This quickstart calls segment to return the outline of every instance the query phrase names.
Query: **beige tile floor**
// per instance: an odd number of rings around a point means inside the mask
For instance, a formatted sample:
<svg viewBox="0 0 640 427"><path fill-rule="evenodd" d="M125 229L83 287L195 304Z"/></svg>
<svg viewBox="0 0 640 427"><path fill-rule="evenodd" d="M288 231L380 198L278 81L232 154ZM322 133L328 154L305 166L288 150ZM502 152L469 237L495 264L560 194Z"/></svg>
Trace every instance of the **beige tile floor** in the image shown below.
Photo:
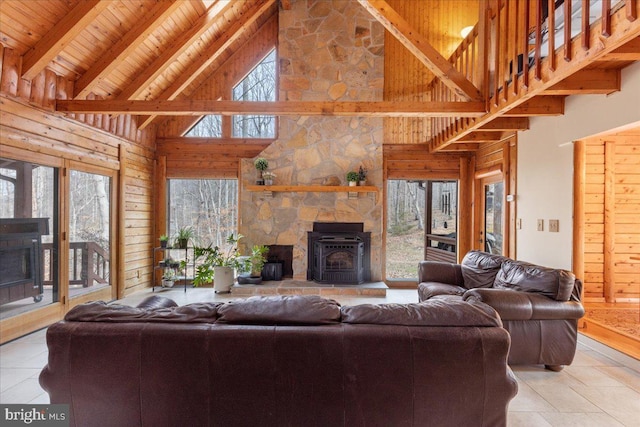
<svg viewBox="0 0 640 427"><path fill-rule="evenodd" d="M640 361L627 356L586 337L580 335L577 354L573 364L559 373L547 371L538 366L520 366L512 367L520 385L518 394L509 406L508 426L607 426L640 426ZM48 395L39 387L38 376L40 371L47 361L47 351L44 331L42 330L0 346L0 403L48 403ZM180 304L204 301L226 301L233 299L233 295L217 295L210 289L171 289L155 293L170 297ZM392 290L388 291L386 297L370 297L338 296L333 298L344 304L395 302L414 302L418 299L415 290ZM124 299L123 303L134 305L150 294L149 290L136 293Z"/></svg>

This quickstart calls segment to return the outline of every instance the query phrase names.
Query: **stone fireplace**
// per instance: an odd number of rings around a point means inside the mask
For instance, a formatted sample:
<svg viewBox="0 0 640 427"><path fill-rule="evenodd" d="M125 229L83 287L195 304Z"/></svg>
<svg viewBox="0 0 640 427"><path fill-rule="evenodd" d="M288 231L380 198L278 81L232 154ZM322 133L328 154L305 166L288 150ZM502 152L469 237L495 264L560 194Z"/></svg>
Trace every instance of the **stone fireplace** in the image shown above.
<svg viewBox="0 0 640 427"><path fill-rule="evenodd" d="M369 260L370 266L358 280L380 281L382 274L382 202L383 164L382 159L383 119L368 117L312 116L281 116L278 120L278 138L259 155L269 161L269 171L275 173L274 185L286 186L290 191L275 191L270 195L248 191L247 186L255 184L256 174L252 159L245 159L241 165L240 223L239 232L245 236L244 245L292 245L293 279L307 280L309 263L308 233L315 222L362 223L370 235ZM355 1L291 1L291 10L279 10L280 23L278 51L279 75L279 101L383 101L384 61L384 28ZM367 185L377 187L378 193L358 193L354 198L347 192L315 192L307 189L311 186L343 186L347 171L357 171L361 165L368 170ZM339 264L338 255L329 256L329 262Z"/></svg>

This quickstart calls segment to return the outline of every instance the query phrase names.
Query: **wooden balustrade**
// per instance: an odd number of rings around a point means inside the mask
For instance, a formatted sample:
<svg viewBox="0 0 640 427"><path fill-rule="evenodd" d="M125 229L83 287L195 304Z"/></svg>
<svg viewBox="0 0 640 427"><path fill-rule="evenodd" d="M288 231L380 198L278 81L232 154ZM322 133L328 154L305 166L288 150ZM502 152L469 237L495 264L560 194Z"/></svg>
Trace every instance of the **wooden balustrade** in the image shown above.
<svg viewBox="0 0 640 427"><path fill-rule="evenodd" d="M612 15L619 13L632 23L637 17L638 0L604 0L598 10L591 10L589 0L583 0L579 8L573 8L570 0L562 2L557 0L484 0L483 20L477 24L448 59L451 64L479 89L485 100L489 111L530 94L531 80L542 81L545 67L552 72L558 68L558 58L562 57L565 62L578 64L574 41L579 40L579 46L585 51L593 48L590 36L591 29L596 22L602 38L613 36ZM431 128L434 141L446 141L476 122L477 118L436 117L431 119ZM430 102L462 101L440 79L434 79L430 85Z"/></svg>

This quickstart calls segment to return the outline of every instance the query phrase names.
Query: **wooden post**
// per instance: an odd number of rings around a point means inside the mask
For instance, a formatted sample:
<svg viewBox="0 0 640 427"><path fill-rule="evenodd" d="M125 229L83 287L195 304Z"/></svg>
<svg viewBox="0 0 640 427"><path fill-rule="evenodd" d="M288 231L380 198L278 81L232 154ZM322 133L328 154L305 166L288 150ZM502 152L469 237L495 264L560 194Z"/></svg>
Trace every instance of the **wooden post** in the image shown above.
<svg viewBox="0 0 640 427"><path fill-rule="evenodd" d="M125 297L126 281L125 267L126 263L126 209L125 205L126 201L126 185L127 161L127 150L123 143L119 144L119 159L120 167L118 175L117 212L117 228L115 245L118 249L116 256L116 263L115 267L116 275L116 294L118 299ZM113 273L113 264L111 267Z"/></svg>
<svg viewBox="0 0 640 427"><path fill-rule="evenodd" d="M459 201L458 216L458 222L457 261L459 262L469 250L473 249L472 240L473 218L473 196L474 176L475 162L473 157L460 157Z"/></svg>
<svg viewBox="0 0 640 427"><path fill-rule="evenodd" d="M155 225L155 234L152 238L153 240L152 247L156 247L156 242L160 235L164 234L168 234L167 225L167 214L166 210L167 204L167 160L166 156L158 156L156 164L155 176L156 190L154 195L155 197L155 207L153 220ZM150 264L151 268L155 268L153 264L155 261L151 252L149 255L151 261Z"/></svg>
<svg viewBox="0 0 640 427"><path fill-rule="evenodd" d="M603 252L604 262L603 289L606 302L615 302L615 200L615 142L611 141L605 141L605 158L604 171L605 175L604 190L604 254Z"/></svg>
<svg viewBox="0 0 640 427"><path fill-rule="evenodd" d="M573 163L574 167L573 180L573 191L574 195L573 212L573 245L572 270L578 279L585 280L584 272L585 270L584 262L585 242L585 190L586 168L586 152L585 141L579 140L574 142L573 147Z"/></svg>

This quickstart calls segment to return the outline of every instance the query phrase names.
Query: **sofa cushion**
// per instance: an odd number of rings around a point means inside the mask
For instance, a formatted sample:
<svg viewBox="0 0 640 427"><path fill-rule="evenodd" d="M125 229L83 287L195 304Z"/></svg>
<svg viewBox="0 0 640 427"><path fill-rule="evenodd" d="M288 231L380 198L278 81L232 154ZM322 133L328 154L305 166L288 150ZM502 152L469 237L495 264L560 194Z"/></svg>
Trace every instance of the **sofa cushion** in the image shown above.
<svg viewBox="0 0 640 427"><path fill-rule="evenodd" d="M218 310L218 321L222 323L272 325L315 325L335 323L340 323L340 304L334 300L312 295L303 295L290 296L281 295L268 297L256 296L245 299L232 301L221 306Z"/></svg>
<svg viewBox="0 0 640 427"><path fill-rule="evenodd" d="M162 296L156 295L152 295L147 297L137 305L138 308L151 309L166 308L179 306L176 302L169 298Z"/></svg>
<svg viewBox="0 0 640 427"><path fill-rule="evenodd" d="M502 323L496 312L489 306L480 302L472 301L468 302L460 300L448 300L435 298L420 303L400 304L393 303L385 304L365 304L342 307L342 322L354 324L372 324L418 326L470 326L501 327Z"/></svg>
<svg viewBox="0 0 640 427"><path fill-rule="evenodd" d="M496 276L503 262L509 258L475 250L467 253L461 263L462 275L464 279L464 286L468 289L489 287L493 286Z"/></svg>
<svg viewBox="0 0 640 427"><path fill-rule="evenodd" d="M575 281L575 276L570 272L565 270L548 268L524 262L507 259L503 263L495 279L494 287L500 289L511 289L520 291L538 293L559 301L567 301L571 294Z"/></svg>
<svg viewBox="0 0 640 427"><path fill-rule="evenodd" d="M117 304L108 304L103 301L96 301L78 305L71 309L65 316L65 320L69 321L88 322L157 322L180 323L215 323L217 316L217 309L223 303L195 303L182 306L165 307L148 309Z"/></svg>
<svg viewBox="0 0 640 427"><path fill-rule="evenodd" d="M419 284L418 289L419 301L421 302L437 296L444 295L455 295L462 296L467 289L459 286L444 283L432 282L425 282Z"/></svg>

